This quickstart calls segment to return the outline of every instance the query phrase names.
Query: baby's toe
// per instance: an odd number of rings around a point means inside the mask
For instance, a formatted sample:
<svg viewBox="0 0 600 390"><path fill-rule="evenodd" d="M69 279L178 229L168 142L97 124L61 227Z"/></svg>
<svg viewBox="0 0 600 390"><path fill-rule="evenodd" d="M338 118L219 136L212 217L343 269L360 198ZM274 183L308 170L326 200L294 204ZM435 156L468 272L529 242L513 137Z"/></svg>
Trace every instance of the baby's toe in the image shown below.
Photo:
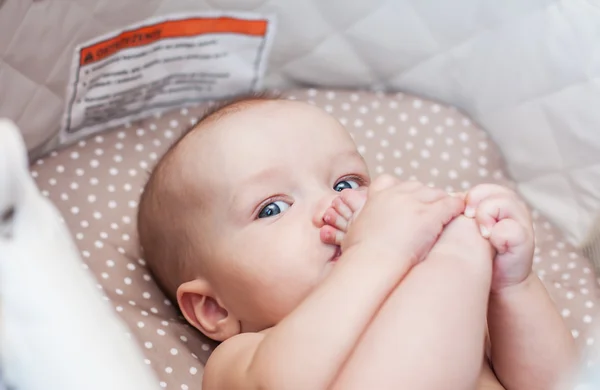
<svg viewBox="0 0 600 390"><path fill-rule="evenodd" d="M344 232L346 232L348 227L348 219L344 217L334 208L330 207L326 211L323 217L323 221L328 225Z"/></svg>
<svg viewBox="0 0 600 390"><path fill-rule="evenodd" d="M346 191L342 191L341 195L335 198L332 203L332 207L341 217L347 219L345 220L350 220L352 217L354 213L350 207L346 202L343 197L345 192L348 192L348 190Z"/></svg>
<svg viewBox="0 0 600 390"><path fill-rule="evenodd" d="M343 190L340 196L343 202L346 204L353 214L360 212L365 203L367 199L367 192L363 190Z"/></svg>
<svg viewBox="0 0 600 390"><path fill-rule="evenodd" d="M320 230L320 237L322 242L326 244L335 245L340 245L343 240L345 233L339 230L332 226L328 225L324 225Z"/></svg>

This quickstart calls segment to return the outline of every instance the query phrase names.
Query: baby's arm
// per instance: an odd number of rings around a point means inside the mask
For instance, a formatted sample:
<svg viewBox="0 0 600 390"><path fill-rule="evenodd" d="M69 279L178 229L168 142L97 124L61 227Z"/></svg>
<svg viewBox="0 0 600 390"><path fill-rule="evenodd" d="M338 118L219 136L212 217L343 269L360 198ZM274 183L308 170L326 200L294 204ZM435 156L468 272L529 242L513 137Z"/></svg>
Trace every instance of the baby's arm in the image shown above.
<svg viewBox="0 0 600 390"><path fill-rule="evenodd" d="M363 332L393 287L409 269L408 262L396 261L394 265L384 266L373 258L379 255L357 247L348 250L338 261L334 270L288 317L264 334L250 333L241 334L226 341L215 350L206 367L203 388L207 390L234 389L328 389ZM371 265L378 262L377 266Z"/></svg>
<svg viewBox="0 0 600 390"><path fill-rule="evenodd" d="M507 389L544 390L553 389L573 367L577 361L577 352L572 337L541 282L531 270L534 245L533 227L527 207L514 192L496 185L482 185L474 188L468 193L466 214L473 216L481 227L482 234L487 237L498 252L494 260L493 278L488 311L488 319L491 342L492 363L497 376Z"/></svg>
<svg viewBox="0 0 600 390"><path fill-rule="evenodd" d="M574 369L577 362L577 352L573 339L540 280L532 272L526 280L516 285L491 293L488 316L493 367L502 384L509 390L545 390L554 389Z"/></svg>
<svg viewBox="0 0 600 390"><path fill-rule="evenodd" d="M289 316L265 334L242 334L224 342L215 351L207 364L204 379L204 389L242 388L247 389L325 389L330 387L366 328L390 293L415 263L428 253L446 223L462 212L464 201L444 196L423 186L416 188L414 184L390 186L384 178L374 182L370 189L370 199L360 220L356 222L355 234L331 273ZM403 240L388 233L394 230L404 231L407 238ZM390 212L407 216L405 220L385 218ZM409 240L409 231L418 231L420 240Z"/></svg>

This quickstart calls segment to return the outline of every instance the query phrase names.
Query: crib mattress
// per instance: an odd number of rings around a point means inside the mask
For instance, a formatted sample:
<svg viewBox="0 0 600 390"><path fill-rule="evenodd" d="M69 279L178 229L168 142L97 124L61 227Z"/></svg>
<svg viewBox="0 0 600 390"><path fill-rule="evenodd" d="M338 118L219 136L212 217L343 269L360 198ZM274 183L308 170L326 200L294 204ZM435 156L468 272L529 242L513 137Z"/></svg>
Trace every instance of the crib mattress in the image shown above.
<svg viewBox="0 0 600 390"><path fill-rule="evenodd" d="M136 236L135 219L138 198L148 172L166 149L183 130L196 123L198 118L211 102L152 117L79 142L63 150L53 152L31 164L31 172L41 190L59 209L75 239L83 261L82 266L89 269L97 279L98 286L128 326L144 352L145 360L155 371L162 387L180 389L197 389L201 387L203 367L215 345L186 324L173 305L156 286L141 257ZM374 176L385 172L406 180L412 178L452 191L463 191L483 182L495 182L514 188L516 184L507 176L506 167L496 145L479 126L455 108L410 95L332 90L301 89L285 92L287 98L303 100L321 107L334 116L350 131ZM596 311L600 303L597 284L590 261L568 243L564 235L533 206L536 242L534 269L547 288L580 347L586 349L595 342L589 329L596 319Z"/></svg>

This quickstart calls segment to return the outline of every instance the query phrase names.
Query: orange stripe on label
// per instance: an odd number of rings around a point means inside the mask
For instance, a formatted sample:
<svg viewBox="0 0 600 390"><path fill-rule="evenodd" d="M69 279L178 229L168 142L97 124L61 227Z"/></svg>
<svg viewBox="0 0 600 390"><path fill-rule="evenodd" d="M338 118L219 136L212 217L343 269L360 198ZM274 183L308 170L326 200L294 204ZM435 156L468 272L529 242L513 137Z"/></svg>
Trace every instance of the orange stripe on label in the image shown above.
<svg viewBox="0 0 600 390"><path fill-rule="evenodd" d="M168 21L124 32L114 37L82 49L80 55L80 66L88 65L106 58L124 49L142 46L167 38L173 38L190 37L203 34L218 33L227 33L265 37L266 35L268 20L248 20L222 17L220 18L198 18L172 21Z"/></svg>

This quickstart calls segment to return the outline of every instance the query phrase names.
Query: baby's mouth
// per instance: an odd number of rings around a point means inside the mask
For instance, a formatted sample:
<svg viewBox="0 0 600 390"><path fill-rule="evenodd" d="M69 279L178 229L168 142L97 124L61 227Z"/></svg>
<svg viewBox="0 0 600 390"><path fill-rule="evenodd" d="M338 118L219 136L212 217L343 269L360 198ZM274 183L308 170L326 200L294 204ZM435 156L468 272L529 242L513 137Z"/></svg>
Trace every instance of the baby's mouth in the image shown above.
<svg viewBox="0 0 600 390"><path fill-rule="evenodd" d="M338 245L335 252L330 260L330 261L335 262L338 260L342 253L341 249Z"/></svg>

